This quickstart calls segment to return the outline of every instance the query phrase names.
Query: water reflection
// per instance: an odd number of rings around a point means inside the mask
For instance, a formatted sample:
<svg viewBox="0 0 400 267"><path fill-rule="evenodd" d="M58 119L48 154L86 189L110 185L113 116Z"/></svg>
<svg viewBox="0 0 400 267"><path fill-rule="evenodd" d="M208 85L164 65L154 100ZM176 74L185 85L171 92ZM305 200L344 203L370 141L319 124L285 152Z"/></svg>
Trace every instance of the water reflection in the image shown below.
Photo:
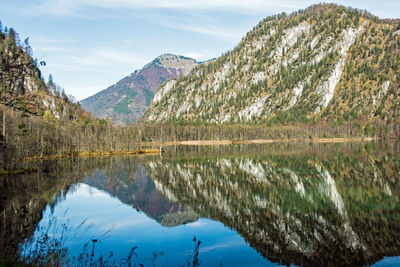
<svg viewBox="0 0 400 267"><path fill-rule="evenodd" d="M237 158L172 159L156 160L148 162L146 166L154 180L157 188L166 198L185 204L190 204L201 217L209 217L235 229L247 242L264 256L270 260L284 264L315 265L358 265L371 264L387 255L400 255L400 216L399 193L399 159L392 157L390 153L380 156L365 152L349 154L337 151L324 157L315 154L297 155L283 154L272 155L244 156Z"/></svg>
<svg viewBox="0 0 400 267"><path fill-rule="evenodd" d="M200 257L204 266L215 266L222 262L229 266L270 264L274 263L304 265L361 265L372 264L388 256L400 255L400 214L399 193L400 164L397 143L389 146L357 144L281 144L262 146L191 147L170 148L163 157L127 157L78 159L52 162L47 172L9 178L2 177L0 187L1 192L0 255L2 260L13 255L18 258L18 245L31 236L35 237L34 231L47 223L51 214L75 227L84 220L93 227L84 231L77 238L65 245L78 254L84 242L108 232L97 248L99 252L113 251L121 257L125 256L133 245L138 246L144 263L154 250L164 251L167 256L159 263L169 265L183 265L192 246L191 238L195 235L201 239ZM399 263L399 257L393 257L377 263Z"/></svg>
<svg viewBox="0 0 400 267"><path fill-rule="evenodd" d="M85 177L82 182L98 189L103 190L116 197L122 202L140 211L142 211L148 216L156 220L164 226L174 226L194 221L198 219L198 215L192 210L190 206L184 206L172 201L169 201L162 197L155 187L153 181L149 176L142 164L135 167L137 168L117 168L111 175L113 176L107 176L105 172L97 171L91 176Z"/></svg>

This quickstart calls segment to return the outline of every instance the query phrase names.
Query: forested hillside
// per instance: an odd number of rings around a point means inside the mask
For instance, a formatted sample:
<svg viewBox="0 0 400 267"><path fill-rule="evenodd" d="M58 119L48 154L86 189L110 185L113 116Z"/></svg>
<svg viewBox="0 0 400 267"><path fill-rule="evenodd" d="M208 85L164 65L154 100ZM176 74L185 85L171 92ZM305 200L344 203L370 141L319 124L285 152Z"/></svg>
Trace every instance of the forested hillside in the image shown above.
<svg viewBox="0 0 400 267"><path fill-rule="evenodd" d="M165 83L156 93L153 102L145 116L146 121L188 124L279 124L327 122L333 124L356 122L361 131L374 132L378 127L387 131L396 131L400 114L400 96L399 92L400 72L400 22L382 20L364 11L328 4L314 6L288 15L282 14L266 18L244 37L235 49L226 53L210 64L198 66L192 71L192 75Z"/></svg>
<svg viewBox="0 0 400 267"><path fill-rule="evenodd" d="M118 134L127 134L121 129L117 134L117 129L112 125L110 120L103 120L95 119L78 104L71 101L66 95L63 89L51 80L46 84L43 80L38 65L46 63L32 59L32 52L27 38L23 43L19 40L18 35L13 29L2 28L0 34L0 111L1 121L0 144L0 169L19 169L24 159L32 156L63 155L85 150L115 150L117 138L124 139ZM124 147L130 146L125 143Z"/></svg>

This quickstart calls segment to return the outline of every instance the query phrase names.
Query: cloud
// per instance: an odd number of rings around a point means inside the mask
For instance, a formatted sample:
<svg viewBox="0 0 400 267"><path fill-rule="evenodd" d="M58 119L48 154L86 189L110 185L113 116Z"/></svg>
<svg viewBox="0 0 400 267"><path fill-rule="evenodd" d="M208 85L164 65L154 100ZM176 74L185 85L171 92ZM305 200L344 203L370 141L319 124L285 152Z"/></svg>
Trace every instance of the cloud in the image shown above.
<svg viewBox="0 0 400 267"><path fill-rule="evenodd" d="M321 2L320 0L249 0L245 1L241 0L204 0L200 1L196 0L37 0L26 4L22 12L20 7L18 10L13 10L13 12L19 11L28 16L43 15L71 16L83 19L97 18L100 15L104 17L110 15L103 12L97 12L96 8L101 9L114 9L120 11L147 9L190 10L199 12L206 11L233 12L239 14L252 14L269 15L279 13L283 11L290 12ZM363 9L367 8L371 12L382 17L398 17L398 13L396 13L396 7L400 7L398 1L386 0L376 5L376 1L342 0L332 0L331 2ZM0 6L1 8L7 10L10 6ZM41 2L41 4L36 3Z"/></svg>
<svg viewBox="0 0 400 267"><path fill-rule="evenodd" d="M200 53L194 52L190 52L188 53L184 53L183 56L195 59L195 60L199 61L208 59L205 55Z"/></svg>
<svg viewBox="0 0 400 267"><path fill-rule="evenodd" d="M221 15L217 15L209 13L202 13L191 11L177 11L176 10L169 12L162 12L158 11L140 12L147 14L143 19L161 26L162 27L166 27L171 29L212 36L213 37L230 42L235 41L240 38L242 34L235 28L225 22L223 18L228 18L231 16Z"/></svg>
<svg viewBox="0 0 400 267"><path fill-rule="evenodd" d="M78 101L80 101L88 97L93 95L101 90L106 89L106 86L103 84L97 84L99 85L89 86L73 87L69 87L67 88L69 93L73 95L76 99Z"/></svg>
<svg viewBox="0 0 400 267"><path fill-rule="evenodd" d="M35 50L35 54L39 54L49 52L67 52L67 49L63 48L64 47L54 46L41 46L36 49Z"/></svg>
<svg viewBox="0 0 400 267"><path fill-rule="evenodd" d="M291 0L282 1L270 0L249 0L245 1L241 0L204 0L200 1L196 0L145 0L115 0L111 1L107 0L47 0L41 5L41 9L51 13L69 15L76 14L77 11L88 7L92 7L112 9L166 9L195 10L199 11L210 10L216 10L233 11L241 13L262 13L280 10L293 10L304 7L307 4L315 3L316 1L307 0L309 1Z"/></svg>
<svg viewBox="0 0 400 267"><path fill-rule="evenodd" d="M143 57L142 56L132 52L124 50L110 48L108 47L98 47L93 49L92 48L92 53L95 60L99 60L104 62L115 63L128 63L132 64L133 62L137 63L139 62L143 64L147 63L148 59Z"/></svg>
<svg viewBox="0 0 400 267"><path fill-rule="evenodd" d="M190 223L186 224L187 227L196 228L201 227L203 227L208 224L204 221L198 221L200 220Z"/></svg>
<svg viewBox="0 0 400 267"><path fill-rule="evenodd" d="M83 55L79 55L79 50L75 51L71 48L68 52L63 55L59 56L58 63L53 63L52 66L56 66L64 69L70 71L74 70L75 71L84 70L88 71L87 67L90 67L90 71L97 71L101 70L108 71L111 65L117 65L125 65L124 66L128 64L133 66L136 65L138 66L146 64L149 60L148 58L143 56L126 50L118 49L114 49L107 47L95 47L84 51ZM67 50L67 48L59 48L62 49Z"/></svg>
<svg viewBox="0 0 400 267"><path fill-rule="evenodd" d="M277 1L267 0L249 0L245 1L241 0L204 0L200 1L196 0L188 0L184 1L178 0L149 0L145 1L139 0L116 0L112 1L104 0L85 0L80 2L90 6L94 6L110 8L153 8L176 9L193 9L197 10L216 9L220 8L241 10L246 9L255 9L277 7L294 7L301 3L298 1L281 1L277 6ZM297 5L293 5L294 2L297 2Z"/></svg>
<svg viewBox="0 0 400 267"><path fill-rule="evenodd" d="M147 63L153 59L144 55L133 52L128 48L119 47L113 48L106 46L100 46L84 49L74 46L64 46L58 48L64 52L55 51L57 47L50 46L38 49L39 53L45 53L46 57L43 59L47 62L47 67L43 67L42 72L45 77L52 72L55 81L65 88L68 94L72 94L79 100L83 99L105 88L137 69L141 68Z"/></svg>
<svg viewBox="0 0 400 267"><path fill-rule="evenodd" d="M208 25L209 26L203 26L180 23L170 21L166 21L166 23L164 23L164 25L174 29L178 29L191 32L197 33L214 36L216 37L229 38L237 38L237 34L230 33L225 31L217 30L216 27Z"/></svg>
<svg viewBox="0 0 400 267"><path fill-rule="evenodd" d="M233 247L238 247L243 246L246 244L242 241L244 240L235 240L231 241L227 240L223 240L223 243L218 243L213 245L207 246L201 248L202 253L205 253L210 251L214 252L216 250L220 250Z"/></svg>

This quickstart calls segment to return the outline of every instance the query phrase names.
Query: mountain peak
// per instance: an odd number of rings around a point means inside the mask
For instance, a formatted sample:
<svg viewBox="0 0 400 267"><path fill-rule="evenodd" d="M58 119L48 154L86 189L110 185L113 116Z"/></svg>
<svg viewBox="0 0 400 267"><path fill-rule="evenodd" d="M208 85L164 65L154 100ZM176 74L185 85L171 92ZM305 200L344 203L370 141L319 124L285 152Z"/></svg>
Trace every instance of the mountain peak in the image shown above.
<svg viewBox="0 0 400 267"><path fill-rule="evenodd" d="M101 118L108 117L112 117L115 122L121 124L135 122L143 115L152 101L155 92L160 85L166 81L187 75L191 72L194 67L199 64L193 59L181 56L170 54L162 54L146 65L141 69L134 72L108 88L100 92L95 95L81 101L81 104L89 111L93 112L94 115Z"/></svg>
<svg viewBox="0 0 400 267"><path fill-rule="evenodd" d="M176 55L167 53L159 56L150 64L155 64L159 66L164 68L185 69L189 68L191 70L194 66L198 64L194 59L178 55Z"/></svg>

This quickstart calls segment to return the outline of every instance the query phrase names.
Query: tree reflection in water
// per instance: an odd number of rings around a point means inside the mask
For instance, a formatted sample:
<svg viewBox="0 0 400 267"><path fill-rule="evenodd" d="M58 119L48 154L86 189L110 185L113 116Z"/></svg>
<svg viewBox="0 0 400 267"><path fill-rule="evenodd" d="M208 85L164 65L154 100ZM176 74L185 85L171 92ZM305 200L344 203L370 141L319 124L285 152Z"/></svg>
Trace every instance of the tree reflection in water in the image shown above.
<svg viewBox="0 0 400 267"><path fill-rule="evenodd" d="M314 265L361 265L372 264L386 256L400 255L400 228L399 181L400 165L398 144L272 144L263 146L251 145L208 147L170 147L163 157L127 157L71 159L43 165L47 171L16 177L1 177L0 189L1 193L0 252L2 262L12 261L19 257L18 246L27 238L32 236L46 206L54 207L60 202L76 183L81 182L107 192L122 202L139 210L163 225L169 227L195 221L201 217L215 220L236 231L256 250L271 261L283 264ZM136 251L132 249L127 258L133 259Z"/></svg>

